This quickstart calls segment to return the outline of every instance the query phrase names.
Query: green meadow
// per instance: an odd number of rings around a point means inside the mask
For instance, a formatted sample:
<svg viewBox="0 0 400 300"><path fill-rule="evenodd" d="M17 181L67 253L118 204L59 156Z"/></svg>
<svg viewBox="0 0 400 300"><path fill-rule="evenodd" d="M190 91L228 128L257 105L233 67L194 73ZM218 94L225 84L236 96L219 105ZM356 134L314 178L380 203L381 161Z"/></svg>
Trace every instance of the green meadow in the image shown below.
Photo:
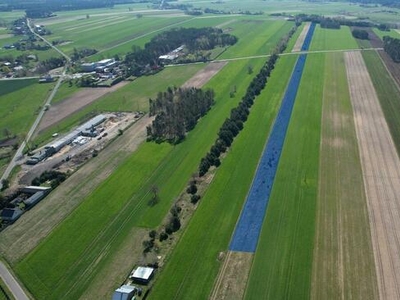
<svg viewBox="0 0 400 300"><path fill-rule="evenodd" d="M31 79L29 80L14 80L0 81L0 139L5 137L4 129L8 129L13 135L17 135L21 137L28 131L36 116L46 99L46 97L50 91L54 86L54 84L39 84L37 79Z"/></svg>
<svg viewBox="0 0 400 300"><path fill-rule="evenodd" d="M357 43L353 37L350 28L347 26L343 26L339 29L331 29L321 28L318 24L315 29L314 35L311 43L310 50L314 51L323 50L337 50L354 49L358 49L359 47Z"/></svg>
<svg viewBox="0 0 400 300"><path fill-rule="evenodd" d="M277 111L295 62L296 56L281 57L265 89L256 99L243 130L235 140L222 164L218 169L210 186L201 200L196 212L163 270L150 294L150 299L158 299L163 297L167 299L207 299L213 286L218 270L221 265L217 258L221 251L226 251L239 214L251 183L261 154Z"/></svg>
<svg viewBox="0 0 400 300"><path fill-rule="evenodd" d="M324 62L325 56L322 54L308 55L285 141L262 229L252 265L246 290L245 299L309 299L311 286L312 260L313 256L316 206L318 187L318 176L322 97L324 73ZM313 82L312 86L309 82Z"/></svg>
<svg viewBox="0 0 400 300"><path fill-rule="evenodd" d="M235 63L230 63L207 84L215 89L217 97L215 106L199 123L183 143L176 146L164 144L145 143L101 185L63 222L33 251L16 266L16 270L30 291L39 299L54 299L66 295L70 298L77 298L90 284L90 278L94 278L97 270L92 265L95 261L111 259L113 252L108 248L118 246L112 242L122 241L134 226L154 227L158 226L170 207L173 201L184 188L192 173L196 171L200 159L207 151L216 137L218 129L240 99L239 97L229 98L231 83L236 84L238 96L243 94L252 77L246 73L248 61L242 61ZM150 198L149 192L152 185L158 185L161 200L154 208L146 205ZM83 275L87 279L83 281L79 280ZM95 215L90 213L100 209ZM69 255L64 255L65 251L69 251ZM125 188L120 188L123 181ZM75 228L80 228L78 235ZM256 65L260 67L262 60ZM51 260L46 259L51 256Z"/></svg>

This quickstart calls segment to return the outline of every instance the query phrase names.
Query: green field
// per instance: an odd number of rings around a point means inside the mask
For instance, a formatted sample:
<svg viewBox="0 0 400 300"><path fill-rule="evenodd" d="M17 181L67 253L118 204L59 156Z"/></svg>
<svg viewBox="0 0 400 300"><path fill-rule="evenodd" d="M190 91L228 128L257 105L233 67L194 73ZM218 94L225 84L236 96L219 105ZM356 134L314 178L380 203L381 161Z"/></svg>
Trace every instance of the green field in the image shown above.
<svg viewBox="0 0 400 300"><path fill-rule="evenodd" d="M400 33L397 31L393 29L392 29L389 31L382 31L376 28L373 28L373 30L382 40L384 36L389 36L391 37L400 39Z"/></svg>
<svg viewBox="0 0 400 300"><path fill-rule="evenodd" d="M243 130L234 142L227 156L223 161L189 225L166 266L157 281L155 286L150 294L150 299L158 299L162 297L169 299L208 299L221 263L217 259L219 253L227 250L229 242L241 209L251 183L262 151L272 123L274 119L295 62L295 56L281 58L268 83L266 88L256 100Z"/></svg>
<svg viewBox="0 0 400 300"><path fill-rule="evenodd" d="M312 258L314 243L315 219L318 183L319 150L321 113L324 72L324 61L325 57L322 53L308 56L285 141L262 229L249 277L245 295L245 299L309 299L311 286Z"/></svg>
<svg viewBox="0 0 400 300"><path fill-rule="evenodd" d="M357 140L347 81L345 65L342 53L326 54L325 67L325 76L323 100L323 108L321 136L319 193L317 205L316 232L314 254L312 289L312 299L378 299L374 262L369 225L369 221ZM361 279L359 274L363 274Z"/></svg>
<svg viewBox="0 0 400 300"><path fill-rule="evenodd" d="M359 47L356 42L352 35L349 26L343 26L339 29L328 29L322 28L317 24L315 31L311 44L310 49L315 51L320 50L335 50L354 49L358 49Z"/></svg>
<svg viewBox="0 0 400 300"><path fill-rule="evenodd" d="M0 108L0 139L5 137L4 130L6 127L11 133L22 137L27 132L34 120L39 110L45 101L49 92L54 85L52 84L38 84L36 79L32 79L30 80L20 80L0 81Z"/></svg>
<svg viewBox="0 0 400 300"><path fill-rule="evenodd" d="M282 36L283 36L294 26L294 22L280 21L269 21L258 19L247 19L245 18L229 25L227 25L233 29L230 34L237 36L239 39L238 43L228 48L218 59L222 59L270 54L270 53Z"/></svg>
<svg viewBox="0 0 400 300"><path fill-rule="evenodd" d="M98 267L111 258L114 251L134 226L154 227L159 225L175 198L184 188L192 173L196 171L198 163L214 141L217 131L229 113L230 109L236 105L241 97L229 98L230 84L236 84L238 95L243 94L252 77L246 73L247 60L229 64L207 84L215 89L218 102L187 137L186 141L174 147L166 144L159 145L151 143L145 144L126 161L117 171L74 211L72 215L56 228L50 236L16 266L16 270L30 291L39 299L51 299L66 295L70 298L75 298L85 290L98 271L92 264L98 260L102 262ZM161 201L152 209L148 205L150 187L154 184L159 187ZM142 159L152 165L148 173L142 169ZM88 219L88 215L92 211L97 211L99 207L103 209ZM122 181L126 181L126 191L120 191ZM78 236L75 228L81 228ZM152 161L158 156L160 161ZM256 65L260 67L262 60ZM65 255L66 250L69 254ZM48 260L49 255L52 259Z"/></svg>
<svg viewBox="0 0 400 300"><path fill-rule="evenodd" d="M379 56L379 54L373 51L364 51L362 54L376 91L383 111L398 153L400 153L400 92L385 67Z"/></svg>

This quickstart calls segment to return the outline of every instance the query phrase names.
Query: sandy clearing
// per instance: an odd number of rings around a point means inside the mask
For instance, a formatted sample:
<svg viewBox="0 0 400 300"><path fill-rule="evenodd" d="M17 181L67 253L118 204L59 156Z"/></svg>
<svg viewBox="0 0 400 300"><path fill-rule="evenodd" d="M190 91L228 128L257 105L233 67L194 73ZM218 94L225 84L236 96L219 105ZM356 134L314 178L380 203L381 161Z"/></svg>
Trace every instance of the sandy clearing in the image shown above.
<svg viewBox="0 0 400 300"><path fill-rule="evenodd" d="M61 102L53 106L50 106L49 110L46 112L39 126L37 131L40 132L48 128L74 113L80 110L84 107L90 104L101 97L105 95L113 92L129 83L129 81L123 81L109 88L84 88Z"/></svg>
<svg viewBox="0 0 400 300"><path fill-rule="evenodd" d="M102 182L115 171L122 161L134 152L137 148L146 138L146 127L152 122L152 118L150 118L146 115L135 124L126 130L123 135L99 153L98 159L90 161L82 167L67 180L41 202L19 219L17 223L9 227L0 234L0 252L11 262L15 262L28 253L44 238L52 231L54 227L58 224L75 209L87 195L88 195Z"/></svg>
<svg viewBox="0 0 400 300"><path fill-rule="evenodd" d="M310 27L311 23L307 22L309 23L306 23L296 42L292 50L292 52L297 52L301 51L301 48L303 44L308 31Z"/></svg>
<svg viewBox="0 0 400 300"><path fill-rule="evenodd" d="M9 38L14 36L11 34L0 34L0 40L3 39Z"/></svg>
<svg viewBox="0 0 400 300"><path fill-rule="evenodd" d="M200 88L203 86L214 76L228 63L226 62L211 62L204 68L199 71L191 78L182 85L183 88L193 87Z"/></svg>
<svg viewBox="0 0 400 300"><path fill-rule="evenodd" d="M360 52L347 52L345 56L349 86L358 141L367 201L375 263L377 274L379 295L380 299L400 299L400 183L400 161L381 108L379 104L378 98L364 62Z"/></svg>
<svg viewBox="0 0 400 300"><path fill-rule="evenodd" d="M209 299L215 300L232 299L243 299L247 282L248 277L252 262L254 254L246 252L235 252L229 251L220 270L220 272L217 277L211 295ZM248 272L244 272L245 269Z"/></svg>

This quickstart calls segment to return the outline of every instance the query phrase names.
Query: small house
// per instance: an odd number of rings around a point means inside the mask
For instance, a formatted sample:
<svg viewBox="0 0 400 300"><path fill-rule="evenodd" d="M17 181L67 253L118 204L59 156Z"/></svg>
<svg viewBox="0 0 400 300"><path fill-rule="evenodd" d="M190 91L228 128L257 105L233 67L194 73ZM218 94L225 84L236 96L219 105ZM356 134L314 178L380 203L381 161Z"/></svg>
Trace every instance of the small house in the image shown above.
<svg viewBox="0 0 400 300"><path fill-rule="evenodd" d="M148 284L152 277L154 272L154 268L146 267L138 267L136 270L131 273L130 278L135 282L144 284Z"/></svg>
<svg viewBox="0 0 400 300"><path fill-rule="evenodd" d="M137 290L138 289L134 286L126 285L122 285L120 288L116 289L114 293L113 292L112 300L134 300L135 298L134 296Z"/></svg>
<svg viewBox="0 0 400 300"><path fill-rule="evenodd" d="M12 223L16 221L22 214L23 212L21 209L17 208L4 208L0 216L2 220L8 222L8 223Z"/></svg>

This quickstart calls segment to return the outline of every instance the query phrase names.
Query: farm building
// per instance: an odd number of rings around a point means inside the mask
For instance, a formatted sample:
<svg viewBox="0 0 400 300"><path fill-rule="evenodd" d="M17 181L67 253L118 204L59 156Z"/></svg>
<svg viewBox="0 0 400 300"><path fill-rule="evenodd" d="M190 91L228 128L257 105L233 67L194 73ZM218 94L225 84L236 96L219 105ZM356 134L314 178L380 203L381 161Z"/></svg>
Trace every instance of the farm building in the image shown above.
<svg viewBox="0 0 400 300"><path fill-rule="evenodd" d="M59 151L65 146L71 143L72 142L84 132L91 131L96 126L100 124L106 120L105 116L101 114L93 118L67 135L45 146L46 152L49 156L50 156Z"/></svg>
<svg viewBox="0 0 400 300"><path fill-rule="evenodd" d="M84 72L93 72L95 70L96 66L96 64L94 63L83 63L81 66L81 70Z"/></svg>
<svg viewBox="0 0 400 300"><path fill-rule="evenodd" d="M128 300L135 299L135 297L134 296L137 290L138 289L134 286L126 285L122 285L120 288L116 289L114 293L113 294L112 300Z"/></svg>
<svg viewBox="0 0 400 300"><path fill-rule="evenodd" d="M43 191L40 191L35 193L27 199L22 202L26 205L26 208L29 209L31 208L39 202L45 197L47 193Z"/></svg>
<svg viewBox="0 0 400 300"><path fill-rule="evenodd" d="M22 188L21 187L21 192L29 194L33 194L39 192L48 192L50 191L50 187L31 186L30 186L26 186Z"/></svg>
<svg viewBox="0 0 400 300"><path fill-rule="evenodd" d="M136 270L131 273L130 278L134 281L139 283L146 284L150 281L152 277L154 272L154 268L146 267L138 267Z"/></svg>
<svg viewBox="0 0 400 300"><path fill-rule="evenodd" d="M22 214L23 213L21 209L17 208L4 208L0 216L2 220L8 222L8 223L12 223L16 221Z"/></svg>

